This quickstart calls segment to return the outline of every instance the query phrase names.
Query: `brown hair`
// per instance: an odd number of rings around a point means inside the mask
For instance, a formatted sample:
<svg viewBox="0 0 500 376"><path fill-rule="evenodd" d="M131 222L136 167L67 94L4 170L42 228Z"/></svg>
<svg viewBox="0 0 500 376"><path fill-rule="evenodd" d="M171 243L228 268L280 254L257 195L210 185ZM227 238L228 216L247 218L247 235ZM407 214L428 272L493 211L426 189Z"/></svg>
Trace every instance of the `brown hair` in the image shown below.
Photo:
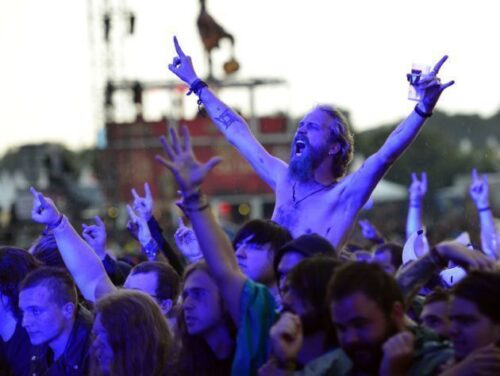
<svg viewBox="0 0 500 376"><path fill-rule="evenodd" d="M43 266L29 273L22 282L18 291L20 291L38 286L44 286L50 291L53 301L60 307L69 302L74 304L76 306L78 300L76 287L70 275L63 268Z"/></svg>
<svg viewBox="0 0 500 376"><path fill-rule="evenodd" d="M181 303L178 312L178 317L177 322L179 333L179 338L181 342L181 348L177 362L176 369L176 375L215 375L228 373L226 369L220 369L224 365L218 360L208 344L201 335L190 335L187 330L184 319L184 310ZM205 273L213 279L207 264L203 261L199 261L188 266L185 271L183 277L183 284L191 274L197 271ZM236 331L234 324L224 307L224 321L233 339ZM222 298L219 304L223 305Z"/></svg>
<svg viewBox="0 0 500 376"><path fill-rule="evenodd" d="M100 315L101 322L106 331L110 346L113 352L113 359L110 371L111 375L150 375L157 376L166 374L172 352L173 340L166 320L156 302L146 294L138 291L126 290L120 290L115 293L110 294L97 301L95 308L95 313ZM94 376L100 373L95 368L96 359L92 359Z"/></svg>
<svg viewBox="0 0 500 376"><path fill-rule="evenodd" d="M348 122L344 114L334 107L327 105L319 105L315 108L322 111L331 117L333 121L330 125L331 135L331 141L339 144L340 148L339 152L334 157L334 161L332 169L332 173L335 178L339 178L346 174L347 168L353 157L353 146L354 144L353 137L350 130Z"/></svg>

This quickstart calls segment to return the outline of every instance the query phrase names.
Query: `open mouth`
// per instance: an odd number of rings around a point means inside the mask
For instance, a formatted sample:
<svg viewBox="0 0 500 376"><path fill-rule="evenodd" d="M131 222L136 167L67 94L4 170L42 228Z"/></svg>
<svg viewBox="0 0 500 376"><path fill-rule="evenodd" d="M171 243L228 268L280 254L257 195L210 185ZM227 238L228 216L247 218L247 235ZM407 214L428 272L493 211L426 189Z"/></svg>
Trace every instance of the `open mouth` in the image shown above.
<svg viewBox="0 0 500 376"><path fill-rule="evenodd" d="M297 140L295 143L295 154L298 156L302 155L304 148L305 150L306 144L305 142L301 140Z"/></svg>

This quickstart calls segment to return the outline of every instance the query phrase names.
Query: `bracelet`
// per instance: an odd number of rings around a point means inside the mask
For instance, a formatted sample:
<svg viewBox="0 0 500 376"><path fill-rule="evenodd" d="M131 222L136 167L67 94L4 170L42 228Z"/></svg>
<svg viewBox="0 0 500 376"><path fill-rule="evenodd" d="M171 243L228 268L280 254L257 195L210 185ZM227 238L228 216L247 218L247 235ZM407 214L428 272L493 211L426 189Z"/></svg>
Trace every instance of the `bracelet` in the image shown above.
<svg viewBox="0 0 500 376"><path fill-rule="evenodd" d="M483 208L479 208L477 209L478 211L479 212L487 211L491 210L489 206Z"/></svg>
<svg viewBox="0 0 500 376"><path fill-rule="evenodd" d="M191 202L195 202L199 201L199 200L202 195L201 189L198 187L191 191L187 192L183 192L181 193L183 198L182 197L182 202L183 204Z"/></svg>
<svg viewBox="0 0 500 376"><path fill-rule="evenodd" d="M52 223L53 224L48 224L43 232L44 235L46 235L52 231L56 228L62 223L64 217L61 213L60 215L56 222Z"/></svg>
<svg viewBox="0 0 500 376"><path fill-rule="evenodd" d="M151 240L144 246L142 248L149 260L154 260L156 257L158 253L159 249L159 247L157 243L154 239L155 238L151 238Z"/></svg>
<svg viewBox="0 0 500 376"><path fill-rule="evenodd" d="M183 200L179 204L184 211L189 212L202 211L209 208L209 204L207 196L203 195L200 188L198 188L195 190L187 193L183 195Z"/></svg>
<svg viewBox="0 0 500 376"><path fill-rule="evenodd" d="M414 110L420 117L424 118L428 118L432 116L432 112L429 113L425 112L418 107L418 103L417 106L416 104Z"/></svg>
<svg viewBox="0 0 500 376"><path fill-rule="evenodd" d="M201 93L201 90L205 87L207 87L207 84L203 81L201 79L197 79L191 84L190 89L187 94L188 96L192 94L193 92L199 97Z"/></svg>

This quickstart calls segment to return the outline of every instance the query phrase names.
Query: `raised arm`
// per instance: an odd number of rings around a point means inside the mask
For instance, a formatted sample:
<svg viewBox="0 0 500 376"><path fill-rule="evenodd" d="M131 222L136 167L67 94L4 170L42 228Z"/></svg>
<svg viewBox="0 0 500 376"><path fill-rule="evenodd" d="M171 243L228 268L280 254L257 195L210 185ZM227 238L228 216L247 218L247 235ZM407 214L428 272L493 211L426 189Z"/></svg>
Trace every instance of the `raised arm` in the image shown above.
<svg viewBox="0 0 500 376"><path fill-rule="evenodd" d="M239 268L231 242L217 223L209 207L207 198L201 194L200 187L208 172L222 160L218 157L214 157L204 164L197 161L193 153L187 128L183 125L182 130L184 140L181 144L174 129L170 129L171 143L170 145L165 137L160 138L168 158L157 156L158 160L172 172L178 184L183 196L183 209L188 214L205 259L211 271L213 277L220 290L227 307L235 323L239 323L239 307L240 297L246 278Z"/></svg>
<svg viewBox="0 0 500 376"><path fill-rule="evenodd" d="M449 262L468 270L494 270L495 266L492 260L488 259L485 255L478 251L468 249L465 245L455 242L442 242L431 248L430 252L424 255L420 258L410 263L398 271L396 278L399 286L403 292L405 298L408 302L418 290L434 275L438 272L447 267Z"/></svg>
<svg viewBox="0 0 500 376"><path fill-rule="evenodd" d="M49 230L52 230L60 253L65 264L83 295L85 299L95 302L99 297L117 290L109 278L100 259L86 241L80 237L67 218L60 213L51 199L45 197L39 192L32 187L30 190L34 197L32 214L32 218L35 222L46 225Z"/></svg>
<svg viewBox="0 0 500 376"><path fill-rule="evenodd" d="M407 220L406 225L406 240L415 232L419 230L423 229L423 222L422 218L423 208L423 200L425 195L427 191L427 177L426 172L422 172L420 181L416 173L412 173L412 181L408 191L409 193L409 204Z"/></svg>
<svg viewBox="0 0 500 376"><path fill-rule="evenodd" d="M173 62L169 66L169 70L182 80L190 87L190 91L195 93L203 104L208 114L214 123L224 135L231 145L233 145L250 164L259 176L275 191L277 177L286 171L286 163L268 153L267 151L251 132L248 125L243 118L217 98L217 97L196 74L192 64L191 57L186 55L181 48L175 36L174 43L177 55L173 58Z"/></svg>
<svg viewBox="0 0 500 376"><path fill-rule="evenodd" d="M495 223L489 203L489 187L486 173L479 177L476 169L473 169L471 176L471 184L469 188L469 194L478 212L480 222L481 242L483 252L489 257L493 259L498 259L500 256L500 246Z"/></svg>
<svg viewBox="0 0 500 376"><path fill-rule="evenodd" d="M433 70L422 78L416 86L424 92L422 99L417 104L411 113L390 135L381 148L364 162L360 169L346 179L346 197L353 203L355 208L361 208L371 194L377 184L382 178L391 166L403 153L407 149L418 134L426 119L431 116L433 110L440 96L445 89L454 84L454 80L442 85L437 75L441 67L448 57L444 56L435 66Z"/></svg>
<svg viewBox="0 0 500 376"><path fill-rule="evenodd" d="M152 238L157 243L159 252L153 257L158 261L168 262L176 271L179 275L183 274L184 268L183 264L177 252L172 248L170 244L163 235L163 232L159 224L153 215L154 201L149 183L145 182L144 185L144 196L140 196L134 188L131 191L133 198L132 207L135 214L143 219L149 230L149 237L144 245L144 246L148 245ZM139 235L138 221L129 220L129 226L137 228L137 235L136 239L140 242ZM150 246L150 247L154 246L154 242L148 246ZM144 229L140 232L144 233Z"/></svg>

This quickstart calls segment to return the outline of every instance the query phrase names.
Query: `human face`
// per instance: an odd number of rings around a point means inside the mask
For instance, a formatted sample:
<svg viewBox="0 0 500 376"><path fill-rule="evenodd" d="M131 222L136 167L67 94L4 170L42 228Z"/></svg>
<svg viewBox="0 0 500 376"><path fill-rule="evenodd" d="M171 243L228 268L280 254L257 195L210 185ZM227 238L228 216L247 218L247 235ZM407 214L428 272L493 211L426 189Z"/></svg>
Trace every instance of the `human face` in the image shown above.
<svg viewBox="0 0 500 376"><path fill-rule="evenodd" d="M127 289L138 290L147 294L153 298L159 306L165 316L168 315L172 308L173 304L171 299L160 300L156 294L158 283L158 276L156 272L152 271L151 272L145 273L129 274L123 287Z"/></svg>
<svg viewBox="0 0 500 376"><path fill-rule="evenodd" d="M449 303L446 301L438 301L424 305L420 319L422 326L431 330L443 337L448 337L449 317L448 319Z"/></svg>
<svg viewBox="0 0 500 376"><path fill-rule="evenodd" d="M266 285L274 284L274 273L272 267L272 262L273 252L271 252L269 243L265 244L257 244L252 242L253 235L251 235L236 244L236 250L235 254L239 266L242 272L250 279L256 282Z"/></svg>
<svg viewBox="0 0 500 376"><path fill-rule="evenodd" d="M293 313L302 317L306 315L311 309L310 305L305 302L295 290L291 288L287 280L284 287L282 291L282 303L284 311L289 311Z"/></svg>
<svg viewBox="0 0 500 376"><path fill-rule="evenodd" d="M278 265L278 277L280 294L283 294L287 277L292 268L303 260L306 257L301 253L293 251L289 251L284 254L281 259Z"/></svg>
<svg viewBox="0 0 500 376"><path fill-rule="evenodd" d="M382 345L389 337L397 332L395 322L391 322L381 309L376 302L369 298L363 292L356 292L337 301L333 301L330 306L330 310L332 321L336 328L339 344L353 362L355 368L361 370L370 371L377 370L382 356Z"/></svg>
<svg viewBox="0 0 500 376"><path fill-rule="evenodd" d="M500 337L500 324L496 324L490 319L479 311L476 304L468 300L458 297L454 297L452 301L449 316L450 320L449 335L453 343L456 359L461 360L475 350L496 342Z"/></svg>
<svg viewBox="0 0 500 376"><path fill-rule="evenodd" d="M113 360L113 351L109 342L107 332L102 323L101 316L98 312L94 321L92 331L93 340L92 343L92 348L93 354L97 360L100 368L104 372L111 372L111 367Z"/></svg>
<svg viewBox="0 0 500 376"><path fill-rule="evenodd" d="M183 300L182 305L184 316L184 321L189 335L209 335L223 324L223 313L220 293L216 285L209 275L199 269L190 273L184 284L182 295Z"/></svg>
<svg viewBox="0 0 500 376"><path fill-rule="evenodd" d="M306 180L306 178L312 176L312 171L320 165L329 154L331 143L331 131L328 125L332 120L326 112L316 109L307 114L299 123L291 148L290 167L291 174L300 180Z"/></svg>
<svg viewBox="0 0 500 376"><path fill-rule="evenodd" d="M73 306L72 302L61 306L55 302L49 289L42 285L38 285L21 291L19 297L19 306L23 314L22 325L26 330L33 345L38 345L46 343L50 345L57 342L64 332L71 328L73 307L67 307L68 304Z"/></svg>

